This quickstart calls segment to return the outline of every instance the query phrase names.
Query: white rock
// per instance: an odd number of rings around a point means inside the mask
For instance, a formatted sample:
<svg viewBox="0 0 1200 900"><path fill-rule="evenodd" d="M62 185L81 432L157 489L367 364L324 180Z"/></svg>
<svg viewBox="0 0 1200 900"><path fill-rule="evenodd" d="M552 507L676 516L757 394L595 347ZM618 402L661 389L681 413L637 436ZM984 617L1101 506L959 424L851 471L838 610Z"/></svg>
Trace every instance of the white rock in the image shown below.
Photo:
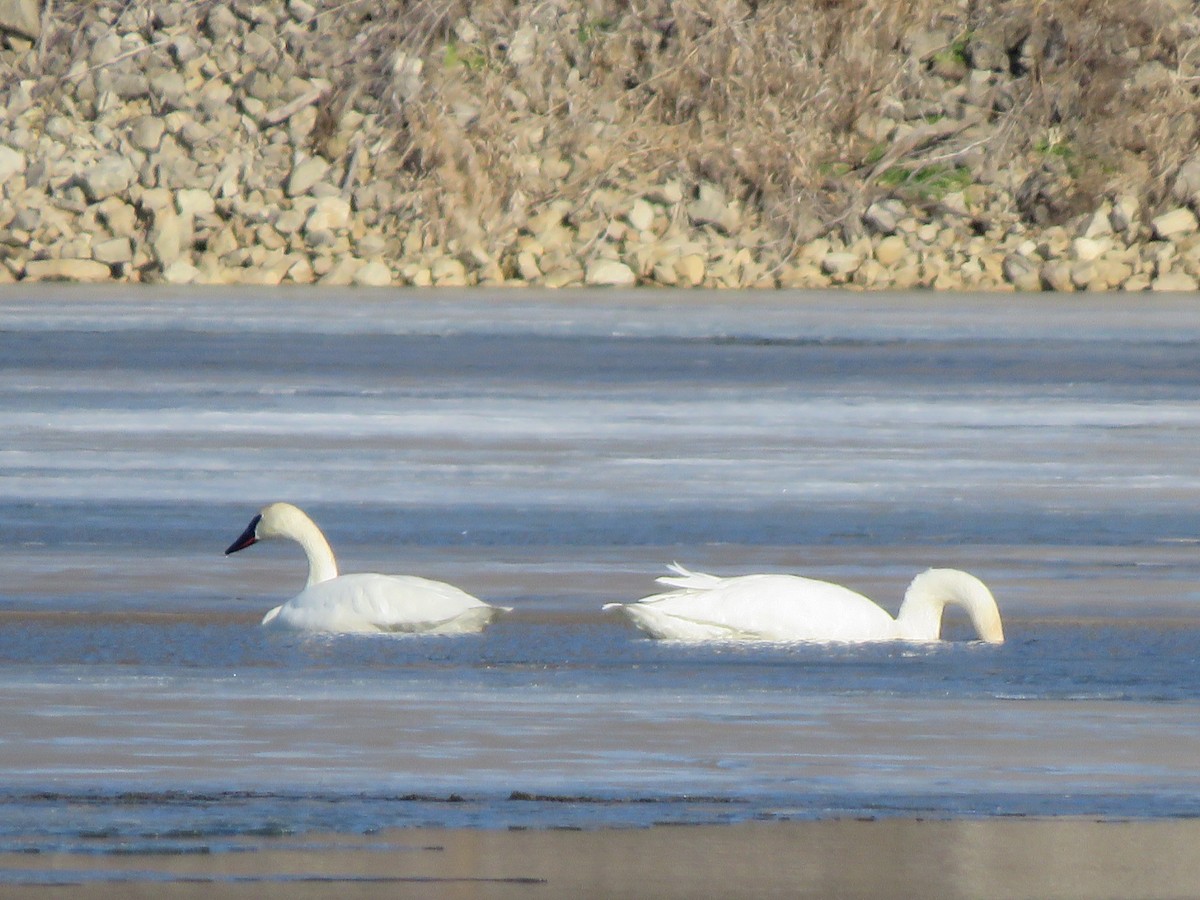
<svg viewBox="0 0 1200 900"><path fill-rule="evenodd" d="M660 262L654 265L651 275L655 283L668 286L674 286L678 284L679 280L678 274L675 269L674 265L666 262Z"/></svg>
<svg viewBox="0 0 1200 900"><path fill-rule="evenodd" d="M1071 256L1075 261L1086 262L1095 260L1107 252L1112 246L1111 240L1080 237L1072 241L1071 248Z"/></svg>
<svg viewBox="0 0 1200 900"><path fill-rule="evenodd" d="M1076 261L1071 267L1070 274L1071 280L1075 287L1082 290L1097 284L1100 279L1099 269L1094 260Z"/></svg>
<svg viewBox="0 0 1200 900"><path fill-rule="evenodd" d="M122 156L108 156L87 167L76 176L76 182L82 189L89 202L94 203L127 190L137 175L131 162Z"/></svg>
<svg viewBox="0 0 1200 900"><path fill-rule="evenodd" d="M307 216L307 212L297 209L290 209L280 212L274 223L274 229L282 235L290 235L300 231L304 227Z"/></svg>
<svg viewBox="0 0 1200 900"><path fill-rule="evenodd" d="M66 281L86 283L96 283L111 280L111 273L110 267L93 259L49 259L45 260L30 260L25 265L25 279L29 281Z"/></svg>
<svg viewBox="0 0 1200 900"><path fill-rule="evenodd" d="M905 209L901 202L893 200L872 203L863 215L863 222L876 233L889 235L895 233L900 218L904 215Z"/></svg>
<svg viewBox="0 0 1200 900"><path fill-rule="evenodd" d="M174 193L174 206L179 215L189 218L214 214L216 208L214 199L210 193L206 190L195 188L183 188Z"/></svg>
<svg viewBox="0 0 1200 900"><path fill-rule="evenodd" d="M402 275L407 283L415 287L428 287L433 285L433 279L431 269L428 267L415 264L408 264L403 268Z"/></svg>
<svg viewBox="0 0 1200 900"><path fill-rule="evenodd" d="M222 41L233 33L240 27L237 19L233 12L225 4L218 4L210 9L204 23L206 33L216 42Z"/></svg>
<svg viewBox="0 0 1200 900"><path fill-rule="evenodd" d="M510 63L518 68L526 66L533 61L535 55L537 34L535 29L532 25L527 23L518 29L509 43L507 54L507 58Z"/></svg>
<svg viewBox="0 0 1200 900"><path fill-rule="evenodd" d="M1040 276L1044 286L1058 292L1071 292L1076 289L1071 277L1071 265L1065 261L1053 260L1045 263L1040 270Z"/></svg>
<svg viewBox="0 0 1200 900"><path fill-rule="evenodd" d="M535 253L529 250L525 250L518 253L517 258L517 272L522 279L528 282L533 282L540 278L543 274L538 266L537 257Z"/></svg>
<svg viewBox="0 0 1200 900"><path fill-rule="evenodd" d="M683 198L682 186L676 181L669 181L653 187L647 191L646 196L650 201L669 206L681 202Z"/></svg>
<svg viewBox="0 0 1200 900"><path fill-rule="evenodd" d="M376 287L390 286L392 282L392 275L388 266L381 261L371 261L360 267L355 273L353 279L354 284L361 286Z"/></svg>
<svg viewBox="0 0 1200 900"><path fill-rule="evenodd" d="M1094 261L1098 278L1106 283L1112 288L1122 285L1132 274L1132 269L1130 265L1120 260L1106 257Z"/></svg>
<svg viewBox="0 0 1200 900"><path fill-rule="evenodd" d="M629 287L636 284L637 280L636 276L632 269L626 264L616 260L604 259L597 259L588 264L585 276L585 284L599 286Z"/></svg>
<svg viewBox="0 0 1200 900"><path fill-rule="evenodd" d="M154 220L148 232L149 244L154 257L164 271L179 258L186 241L184 224L172 208L166 207L155 211Z"/></svg>
<svg viewBox="0 0 1200 900"><path fill-rule="evenodd" d="M1200 286L1194 277L1184 272L1175 271L1163 274L1153 280L1150 285L1150 290L1157 292L1195 292Z"/></svg>
<svg viewBox="0 0 1200 900"><path fill-rule="evenodd" d="M1168 239L1174 236L1193 233L1197 230L1198 225L1197 218L1191 210L1185 207L1179 207L1152 219L1151 226L1156 237L1160 239Z"/></svg>
<svg viewBox="0 0 1200 900"><path fill-rule="evenodd" d="M145 152L155 151L160 147L166 128L164 120L156 116L145 115L135 120L130 130L130 141L134 147Z"/></svg>
<svg viewBox="0 0 1200 900"><path fill-rule="evenodd" d="M652 227L655 213L652 205L644 199L637 199L631 208L627 216L628 221L633 228L639 231L647 231Z"/></svg>
<svg viewBox="0 0 1200 900"><path fill-rule="evenodd" d="M190 263L181 259L177 259L163 269L161 277L163 282L167 284L178 285L192 284L198 281L200 277L200 271Z"/></svg>
<svg viewBox="0 0 1200 900"><path fill-rule="evenodd" d="M26 158L24 154L6 145L0 145L0 186L16 175L23 173L26 167Z"/></svg>
<svg viewBox="0 0 1200 900"><path fill-rule="evenodd" d="M285 188L288 197L297 197L308 193L314 185L323 180L328 172L330 167L328 163L319 157L310 157L296 164L289 175Z"/></svg>
<svg viewBox="0 0 1200 900"><path fill-rule="evenodd" d="M95 244L92 249L92 257L99 262L111 265L122 264L131 262L133 257L132 243L128 237L117 237Z"/></svg>
<svg viewBox="0 0 1200 900"><path fill-rule="evenodd" d="M724 192L718 185L705 182L700 185L697 199L688 205L687 210L692 222L697 225L712 224L728 232L734 232L740 224L740 215L735 204L729 203Z"/></svg>
<svg viewBox="0 0 1200 900"><path fill-rule="evenodd" d="M1111 227L1118 232L1124 232L1130 228L1137 219L1139 211L1139 204L1135 196L1125 195L1116 200L1109 215Z"/></svg>
<svg viewBox="0 0 1200 900"><path fill-rule="evenodd" d="M316 201L305 223L305 229L306 233L326 230L331 231L348 228L351 217L351 207L349 202L340 197L322 197Z"/></svg>
<svg viewBox="0 0 1200 900"><path fill-rule="evenodd" d="M1086 238L1096 238L1113 234L1113 229L1111 218L1112 209L1104 208L1096 211L1086 219L1081 229L1080 236Z"/></svg>
<svg viewBox="0 0 1200 900"><path fill-rule="evenodd" d="M1005 257L1002 264L1002 270L1005 280L1017 289L1023 291L1040 291L1042 286L1037 266L1033 261L1019 253L1012 253Z"/></svg>
<svg viewBox="0 0 1200 900"><path fill-rule="evenodd" d="M1178 170L1171 186L1171 196L1176 200L1182 203L1190 202L1194 196L1200 195L1200 153L1185 161Z"/></svg>
<svg viewBox="0 0 1200 900"><path fill-rule="evenodd" d="M31 40L35 40L41 35L41 4L36 0L1 0L0 5L0 31L10 32Z"/></svg>
<svg viewBox="0 0 1200 900"><path fill-rule="evenodd" d="M820 265L821 269L825 274L833 276L841 276L848 275L857 270L862 263L862 259L855 253L843 251L835 251L827 254L821 259Z"/></svg>
<svg viewBox="0 0 1200 900"><path fill-rule="evenodd" d="M468 285L467 274L464 264L455 257L439 257L432 265L430 271L435 286L458 287Z"/></svg>
<svg viewBox="0 0 1200 900"><path fill-rule="evenodd" d="M307 257L300 257L288 269L286 275L287 279L294 283L301 284L311 284L315 280L315 276L311 263Z"/></svg>
<svg viewBox="0 0 1200 900"><path fill-rule="evenodd" d="M188 92L188 84L178 72L172 71L167 71L152 78L149 83L149 89L152 94L159 99L161 105L167 109L176 110L187 107L193 99Z"/></svg>
<svg viewBox="0 0 1200 900"><path fill-rule="evenodd" d="M694 253L685 255L676 260L673 267L677 277L677 283L681 283L687 286L699 286L704 282L706 267L704 257Z"/></svg>
<svg viewBox="0 0 1200 900"><path fill-rule="evenodd" d="M880 240L874 251L875 258L882 266L891 267L902 261L909 253L905 239L898 235L888 235Z"/></svg>

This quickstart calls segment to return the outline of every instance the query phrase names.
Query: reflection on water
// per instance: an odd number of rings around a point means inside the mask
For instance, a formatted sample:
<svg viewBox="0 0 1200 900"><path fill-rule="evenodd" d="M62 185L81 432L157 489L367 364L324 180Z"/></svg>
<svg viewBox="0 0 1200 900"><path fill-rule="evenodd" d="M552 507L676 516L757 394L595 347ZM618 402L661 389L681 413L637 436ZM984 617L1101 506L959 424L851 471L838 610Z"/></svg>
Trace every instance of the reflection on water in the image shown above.
<svg viewBox="0 0 1200 900"><path fill-rule="evenodd" d="M0 307L0 810L0 849L251 849L265 835L420 825L587 827L855 815L1079 814L1150 817L1200 814L1199 565L1196 540L1200 311L1152 300L1134 315L1100 302L814 296L767 299L697 294L682 307L634 294L368 299L163 295L103 303L47 291ZM600 606L648 594L671 559L711 572L794 571L847 583L895 611L910 577L929 564L963 567L989 582L1005 616L1006 645L970 644L967 622L951 618L944 646L691 646L649 641ZM296 547L267 546L242 559L220 554L260 504L278 498L306 506L329 536L345 570L410 572L449 581L515 612L478 637L304 637L259 630L261 614L301 587L305 567Z"/></svg>

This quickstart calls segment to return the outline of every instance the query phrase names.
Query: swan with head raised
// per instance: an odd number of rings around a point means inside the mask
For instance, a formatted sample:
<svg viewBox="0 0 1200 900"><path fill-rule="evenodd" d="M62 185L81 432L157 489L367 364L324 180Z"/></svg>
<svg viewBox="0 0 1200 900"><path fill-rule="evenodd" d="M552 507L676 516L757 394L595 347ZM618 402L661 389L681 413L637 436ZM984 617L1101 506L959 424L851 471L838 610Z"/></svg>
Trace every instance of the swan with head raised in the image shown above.
<svg viewBox="0 0 1200 900"><path fill-rule="evenodd" d="M451 585L419 577L372 574L339 575L333 552L319 528L301 509L289 503L277 502L264 507L225 552L226 556L263 540L282 538L294 540L303 548L310 568L305 589L285 603L268 611L261 624L305 630L344 633L371 633L376 632L454 634L479 632L506 608L493 606Z"/></svg>
<svg viewBox="0 0 1200 900"><path fill-rule="evenodd" d="M870 599L841 585L792 575L760 574L725 578L692 572L676 564L669 567L677 574L657 579L677 590L652 595L630 604L608 603L604 609L617 608L651 637L673 640L742 640L836 642L939 641L943 610L948 604L965 608L981 641L1001 644L1004 639L999 611L990 590L977 577L955 569L929 569L913 578L895 619Z"/></svg>

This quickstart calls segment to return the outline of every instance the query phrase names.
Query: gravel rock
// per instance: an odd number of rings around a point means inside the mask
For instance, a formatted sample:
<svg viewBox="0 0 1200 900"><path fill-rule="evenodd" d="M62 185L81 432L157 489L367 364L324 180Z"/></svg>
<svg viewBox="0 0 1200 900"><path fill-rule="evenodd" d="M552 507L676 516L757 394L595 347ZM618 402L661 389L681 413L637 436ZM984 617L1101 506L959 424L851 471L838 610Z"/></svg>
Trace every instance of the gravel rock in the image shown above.
<svg viewBox="0 0 1200 900"><path fill-rule="evenodd" d="M12 178L25 172L26 167L26 158L25 154L11 147L0 144L0 185L7 185Z"/></svg>
<svg viewBox="0 0 1200 900"><path fill-rule="evenodd" d="M127 191L136 178L136 172L128 159L120 156L108 156L86 168L76 176L76 182L82 189L89 202L95 202Z"/></svg>
<svg viewBox="0 0 1200 900"><path fill-rule="evenodd" d="M41 34L41 13L39 0L0 0L0 31L8 32L35 41Z"/></svg>
<svg viewBox="0 0 1200 900"><path fill-rule="evenodd" d="M299 162L293 167L286 183L285 191L288 197L296 197L309 193L314 186L325 178L330 168L328 163L319 157L310 157Z"/></svg>
<svg viewBox="0 0 1200 900"><path fill-rule="evenodd" d="M1016 289L1022 291L1039 291L1043 287L1038 266L1031 260L1025 256L1017 253L1010 253L1003 260L1002 269L1005 280Z"/></svg>
<svg viewBox="0 0 1200 900"><path fill-rule="evenodd" d="M905 213L904 203L894 200L874 203L868 207L863 217L864 223L876 233L890 235L896 231L899 222Z"/></svg>
<svg viewBox="0 0 1200 900"><path fill-rule="evenodd" d="M160 146L166 129L164 119L154 116L142 116L134 121L130 130L130 141L134 147L145 152L156 151Z"/></svg>

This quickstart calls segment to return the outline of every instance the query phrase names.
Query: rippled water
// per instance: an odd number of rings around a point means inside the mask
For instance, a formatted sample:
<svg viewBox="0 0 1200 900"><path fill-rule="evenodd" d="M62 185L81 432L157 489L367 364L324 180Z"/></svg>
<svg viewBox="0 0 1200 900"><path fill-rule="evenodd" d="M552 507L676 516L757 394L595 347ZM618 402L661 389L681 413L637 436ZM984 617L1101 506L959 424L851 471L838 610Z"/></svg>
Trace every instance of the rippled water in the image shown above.
<svg viewBox="0 0 1200 900"><path fill-rule="evenodd" d="M712 294L451 294L137 293L5 288L0 314L0 849L182 852L254 848L265 836L417 825L586 827L862 814L1179 816L1200 814L1200 569L1195 512L1200 491L1200 309L1180 301ZM965 620L949 621L950 644L929 646L689 646L649 641L599 606L648 594L673 559L711 572L794 571L848 583L894 612L910 577L929 564L968 568L990 583L1005 615L1007 644L971 644ZM515 612L479 637L302 637L259 630L261 614L300 588L305 571L298 547L267 544L226 559L220 553L265 501L300 503L324 528L345 570L400 571L445 579Z"/></svg>

